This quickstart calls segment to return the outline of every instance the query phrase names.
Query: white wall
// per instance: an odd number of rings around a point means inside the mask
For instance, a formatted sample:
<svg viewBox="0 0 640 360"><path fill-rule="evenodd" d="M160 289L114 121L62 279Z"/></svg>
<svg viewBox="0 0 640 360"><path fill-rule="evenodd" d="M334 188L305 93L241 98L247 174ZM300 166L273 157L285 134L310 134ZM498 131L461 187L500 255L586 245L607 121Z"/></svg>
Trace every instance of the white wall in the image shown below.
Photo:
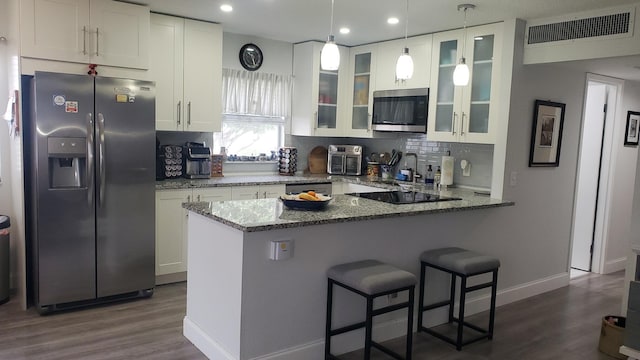
<svg viewBox="0 0 640 360"><path fill-rule="evenodd" d="M286 42L273 40L252 36L224 32L223 35L223 58L222 63L223 68L238 69L243 69L239 62L239 52L241 47L245 44L250 43L254 43L262 50L264 59L263 66L257 71L261 72L279 74L292 74L293 44Z"/></svg>
<svg viewBox="0 0 640 360"><path fill-rule="evenodd" d="M0 184L0 214L9 214L11 198L10 187L10 159L9 150L10 152L8 127L4 120L0 120L0 176L2 180ZM0 117L4 114L5 108L9 94L8 85L8 45L6 41L0 41ZM2 2L0 5L0 36L6 37L8 33L8 3Z"/></svg>
<svg viewBox="0 0 640 360"><path fill-rule="evenodd" d="M517 206L494 226L503 228L505 232L518 234L520 248L513 251L530 253L530 257L523 259L521 266L533 266L537 275L541 277L567 270L568 266L573 205L586 74L585 71L551 65L517 65L514 71L505 172L504 198L515 201ZM618 114L616 120L610 185L613 190L609 207L611 212L608 232L609 242L603 252L604 271L623 270L628 246L628 233L631 222L631 203L629 195L633 190L633 176L635 169L637 149L622 147L624 126ZM528 167L532 118L535 99L550 100L566 104L565 116L559 167L535 168ZM625 88L625 108L630 106L629 101L634 97L638 100L637 87L631 84ZM509 186L509 174L514 171L518 172L517 186Z"/></svg>
<svg viewBox="0 0 640 360"><path fill-rule="evenodd" d="M624 269L626 262L632 222L631 217L635 179L632 175L636 173L638 146L624 146L624 138L626 123L627 111L632 110L636 111L640 110L640 82L625 82L621 106L615 117L613 140L612 159L609 171L609 188L611 195L607 204L609 212L609 221L605 229L608 240L606 246L602 249L603 253L601 267L604 273Z"/></svg>
<svg viewBox="0 0 640 360"><path fill-rule="evenodd" d="M24 214L22 148L21 132L19 135L9 138L10 168L9 172L10 178L10 190L11 198L8 212L11 219L11 258L12 282L17 290L17 298L26 309L26 283L25 260ZM18 58L19 50L19 26L18 22L19 16L19 0L6 0L0 8L7 18L7 28L8 32L5 53L7 84L0 84L9 92L20 89L20 71Z"/></svg>

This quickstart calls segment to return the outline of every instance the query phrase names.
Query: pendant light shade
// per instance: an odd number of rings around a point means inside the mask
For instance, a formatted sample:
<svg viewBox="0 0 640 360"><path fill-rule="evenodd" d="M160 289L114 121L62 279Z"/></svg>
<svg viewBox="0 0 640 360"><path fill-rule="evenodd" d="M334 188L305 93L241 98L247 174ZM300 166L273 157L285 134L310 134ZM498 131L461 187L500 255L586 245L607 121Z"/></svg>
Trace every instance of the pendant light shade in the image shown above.
<svg viewBox="0 0 640 360"><path fill-rule="evenodd" d="M396 63L396 80L406 80L411 79L414 70L414 66L413 61L409 53L409 49L405 46L401 54ZM408 26L408 0L406 0L405 26L405 43L406 45Z"/></svg>
<svg viewBox="0 0 640 360"><path fill-rule="evenodd" d="M458 11L463 10L464 12L463 42L462 51L462 55L459 62L454 71L453 76L453 82L455 86L466 86L469 84L470 72L468 65L466 64L466 60L464 56L466 49L466 40L467 36L466 29L466 13L468 9L474 9L476 5L470 4L462 4L457 6Z"/></svg>
<svg viewBox="0 0 640 360"><path fill-rule="evenodd" d="M464 57L462 57L460 62L455 68L453 75L453 81L455 86L464 86L468 85L469 81L470 73L469 68Z"/></svg>
<svg viewBox="0 0 640 360"><path fill-rule="evenodd" d="M411 78L413 74L414 68L413 60L409 54L409 50L406 46L398 59L396 65L396 78L399 80L407 80Z"/></svg>
<svg viewBox="0 0 640 360"><path fill-rule="evenodd" d="M327 42L326 42L321 51L321 68L324 70L333 71L338 70L340 62L340 54L338 46L335 43L333 35L330 35Z"/></svg>
<svg viewBox="0 0 640 360"><path fill-rule="evenodd" d="M323 47L321 51L321 70L333 71L338 70L340 62L340 53L338 48L335 42L333 33L332 32L333 26L334 4L334 0L332 0L331 5L331 13L330 30L330 34L327 41Z"/></svg>

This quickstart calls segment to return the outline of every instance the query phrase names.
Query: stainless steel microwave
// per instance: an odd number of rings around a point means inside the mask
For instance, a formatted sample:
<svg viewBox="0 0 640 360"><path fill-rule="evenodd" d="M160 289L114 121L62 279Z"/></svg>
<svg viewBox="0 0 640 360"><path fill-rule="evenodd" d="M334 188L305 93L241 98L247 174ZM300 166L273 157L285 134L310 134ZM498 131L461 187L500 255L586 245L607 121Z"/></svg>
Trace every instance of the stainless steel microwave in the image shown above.
<svg viewBox="0 0 640 360"><path fill-rule="evenodd" d="M426 133L427 127L428 106L429 98L429 88L418 88L414 89L404 89L394 90L374 91L373 96L373 106L372 129L379 131L415 132Z"/></svg>

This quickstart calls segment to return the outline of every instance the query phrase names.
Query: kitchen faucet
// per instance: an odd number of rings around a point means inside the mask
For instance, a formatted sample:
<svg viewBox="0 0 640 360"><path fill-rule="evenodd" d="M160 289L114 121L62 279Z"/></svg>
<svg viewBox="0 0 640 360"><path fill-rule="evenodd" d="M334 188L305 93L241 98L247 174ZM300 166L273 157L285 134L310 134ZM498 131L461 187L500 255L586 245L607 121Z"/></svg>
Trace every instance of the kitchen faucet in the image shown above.
<svg viewBox="0 0 640 360"><path fill-rule="evenodd" d="M415 188L416 180L421 177L417 172L418 162L417 154L415 153L406 153L406 158L413 157L415 160L415 168L409 168L413 170L411 171L412 177L412 190L416 191L415 190Z"/></svg>

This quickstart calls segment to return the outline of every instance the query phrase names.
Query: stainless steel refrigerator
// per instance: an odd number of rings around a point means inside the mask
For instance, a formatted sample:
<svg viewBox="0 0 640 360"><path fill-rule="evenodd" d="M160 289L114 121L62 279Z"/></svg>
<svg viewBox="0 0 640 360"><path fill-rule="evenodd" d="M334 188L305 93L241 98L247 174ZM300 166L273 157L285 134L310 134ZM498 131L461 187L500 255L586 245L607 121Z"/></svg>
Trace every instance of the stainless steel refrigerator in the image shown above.
<svg viewBox="0 0 640 360"><path fill-rule="evenodd" d="M155 91L153 82L90 76L37 72L31 81L29 125L25 150L30 156L28 176L29 226L32 294L34 304L41 313L125 298L152 296L155 283Z"/></svg>

